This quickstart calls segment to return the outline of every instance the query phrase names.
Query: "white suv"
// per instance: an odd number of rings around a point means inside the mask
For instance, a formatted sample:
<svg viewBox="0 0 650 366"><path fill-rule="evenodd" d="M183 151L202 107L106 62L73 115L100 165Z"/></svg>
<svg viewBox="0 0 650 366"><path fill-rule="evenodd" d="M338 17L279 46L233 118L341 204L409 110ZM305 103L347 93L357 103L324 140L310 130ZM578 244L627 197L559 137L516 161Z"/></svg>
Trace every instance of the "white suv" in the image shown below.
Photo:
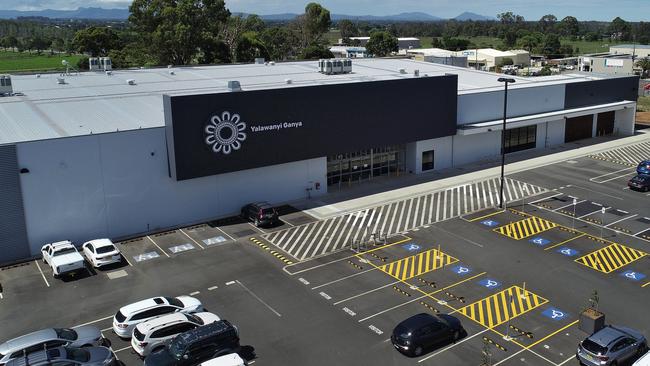
<svg viewBox="0 0 650 366"><path fill-rule="evenodd" d="M79 253L74 245L70 241L66 240L44 245L41 250L43 261L50 266L53 272L53 276L56 277L81 270L87 270L84 259Z"/></svg>
<svg viewBox="0 0 650 366"><path fill-rule="evenodd" d="M113 321L113 330L120 338L131 338L134 329L136 325L152 318L177 312L188 313L194 313L203 311L203 307L201 303L198 299L188 296L180 296L176 297L157 297L144 300L122 307L115 315Z"/></svg>
<svg viewBox="0 0 650 366"><path fill-rule="evenodd" d="M175 313L155 318L141 323L136 326L133 332L133 336L131 341L132 347L141 357L145 357L149 354L163 348L166 342L178 334L188 331L200 326L221 320L218 316L209 312L202 312L193 314Z"/></svg>
<svg viewBox="0 0 650 366"><path fill-rule="evenodd" d="M121 255L119 250L118 250L110 239L97 239L86 242L82 246L84 254L93 267L97 268L105 265L122 262Z"/></svg>

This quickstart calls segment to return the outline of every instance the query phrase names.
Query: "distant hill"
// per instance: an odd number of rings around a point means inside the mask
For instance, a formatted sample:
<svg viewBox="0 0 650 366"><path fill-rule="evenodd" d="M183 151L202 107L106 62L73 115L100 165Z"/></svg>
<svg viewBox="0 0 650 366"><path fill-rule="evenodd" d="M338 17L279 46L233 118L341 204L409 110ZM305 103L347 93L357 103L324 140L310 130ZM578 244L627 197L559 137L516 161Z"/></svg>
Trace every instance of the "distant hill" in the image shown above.
<svg viewBox="0 0 650 366"><path fill-rule="evenodd" d="M434 21L443 20L442 18L419 12L411 12L409 13L402 13L394 15L381 16L365 15L332 14L330 18L334 21L338 21L344 19L363 21ZM292 20L299 15L298 14L289 13L279 14L262 15L260 16L263 20L270 21L287 21ZM241 13L237 13L237 15L245 16L248 14Z"/></svg>
<svg viewBox="0 0 650 366"><path fill-rule="evenodd" d="M20 17L43 17L57 19L94 19L117 20L126 20L129 15L129 9L108 9L89 7L87 8L81 7L76 10L54 10L50 9L35 11L0 10L0 19L14 19Z"/></svg>
<svg viewBox="0 0 650 366"><path fill-rule="evenodd" d="M463 12L463 13L459 15L452 19L459 21L469 21L467 20L479 21L494 20L497 18L482 15L470 12Z"/></svg>

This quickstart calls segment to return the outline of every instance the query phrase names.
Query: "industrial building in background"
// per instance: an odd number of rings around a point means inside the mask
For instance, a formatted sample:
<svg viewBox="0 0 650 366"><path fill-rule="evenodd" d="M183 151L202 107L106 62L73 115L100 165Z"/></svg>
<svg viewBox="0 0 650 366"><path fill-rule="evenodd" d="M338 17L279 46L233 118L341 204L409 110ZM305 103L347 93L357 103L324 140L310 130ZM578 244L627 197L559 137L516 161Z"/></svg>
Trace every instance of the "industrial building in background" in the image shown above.
<svg viewBox="0 0 650 366"><path fill-rule="evenodd" d="M157 68L137 70L106 70L107 60L96 62L97 71L68 74L16 75L3 79L13 90L0 99L0 245L0 263L38 256L43 244L68 239L78 244L96 238L119 239L236 214L246 202L265 201L275 204L322 195L351 185L364 185L374 179L431 172L500 156L504 92L496 74L408 59L352 59L277 63L259 61L254 64ZM505 140L506 154L533 149L540 150L599 135L632 135L639 77L565 75L530 79L518 77L509 90Z"/></svg>

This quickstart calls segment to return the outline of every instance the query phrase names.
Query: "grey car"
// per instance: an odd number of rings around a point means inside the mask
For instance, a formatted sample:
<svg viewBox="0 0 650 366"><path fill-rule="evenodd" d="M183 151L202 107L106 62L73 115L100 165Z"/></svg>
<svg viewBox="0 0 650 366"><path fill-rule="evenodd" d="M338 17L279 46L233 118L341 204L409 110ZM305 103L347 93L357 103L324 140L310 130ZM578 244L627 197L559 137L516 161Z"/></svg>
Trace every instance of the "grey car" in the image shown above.
<svg viewBox="0 0 650 366"><path fill-rule="evenodd" d="M61 365L70 366L108 366L116 365L116 359L114 354L109 348L103 347L87 347L83 348L65 347L57 347L59 348L49 349L32 353L23 357L16 358L8 362L5 366L57 366Z"/></svg>
<svg viewBox="0 0 650 366"><path fill-rule="evenodd" d="M75 347L92 346L101 346L104 340L98 327L86 325L72 328L50 328L37 331L12 339L0 344L0 366L15 358L22 357L26 354L63 346Z"/></svg>
<svg viewBox="0 0 650 366"><path fill-rule="evenodd" d="M629 328L609 325L596 332L580 343L578 347L576 356L581 365L598 366L606 366L617 365L628 362L643 355L647 349L647 343L646 339L641 333Z"/></svg>

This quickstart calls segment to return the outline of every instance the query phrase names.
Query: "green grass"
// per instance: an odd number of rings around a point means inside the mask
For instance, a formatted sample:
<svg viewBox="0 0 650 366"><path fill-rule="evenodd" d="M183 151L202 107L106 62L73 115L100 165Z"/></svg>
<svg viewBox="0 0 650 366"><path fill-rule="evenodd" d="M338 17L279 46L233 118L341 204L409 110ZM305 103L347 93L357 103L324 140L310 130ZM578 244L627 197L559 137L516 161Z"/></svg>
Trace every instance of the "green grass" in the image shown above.
<svg viewBox="0 0 650 366"><path fill-rule="evenodd" d="M35 53L3 51L0 51L0 72L3 73L50 71L63 70L62 60L67 60L75 69L77 62L84 56L78 55L73 55L59 54L51 55L45 52L39 55Z"/></svg>
<svg viewBox="0 0 650 366"><path fill-rule="evenodd" d="M588 41L580 40L574 41L567 39L562 39L561 42L563 44L568 44L574 47L575 52L577 47L577 54L599 53L602 52L609 52L609 46L622 43L621 42L601 41Z"/></svg>
<svg viewBox="0 0 650 366"><path fill-rule="evenodd" d="M637 104L637 111L642 112L650 112L650 96L641 96L643 97L639 97Z"/></svg>

